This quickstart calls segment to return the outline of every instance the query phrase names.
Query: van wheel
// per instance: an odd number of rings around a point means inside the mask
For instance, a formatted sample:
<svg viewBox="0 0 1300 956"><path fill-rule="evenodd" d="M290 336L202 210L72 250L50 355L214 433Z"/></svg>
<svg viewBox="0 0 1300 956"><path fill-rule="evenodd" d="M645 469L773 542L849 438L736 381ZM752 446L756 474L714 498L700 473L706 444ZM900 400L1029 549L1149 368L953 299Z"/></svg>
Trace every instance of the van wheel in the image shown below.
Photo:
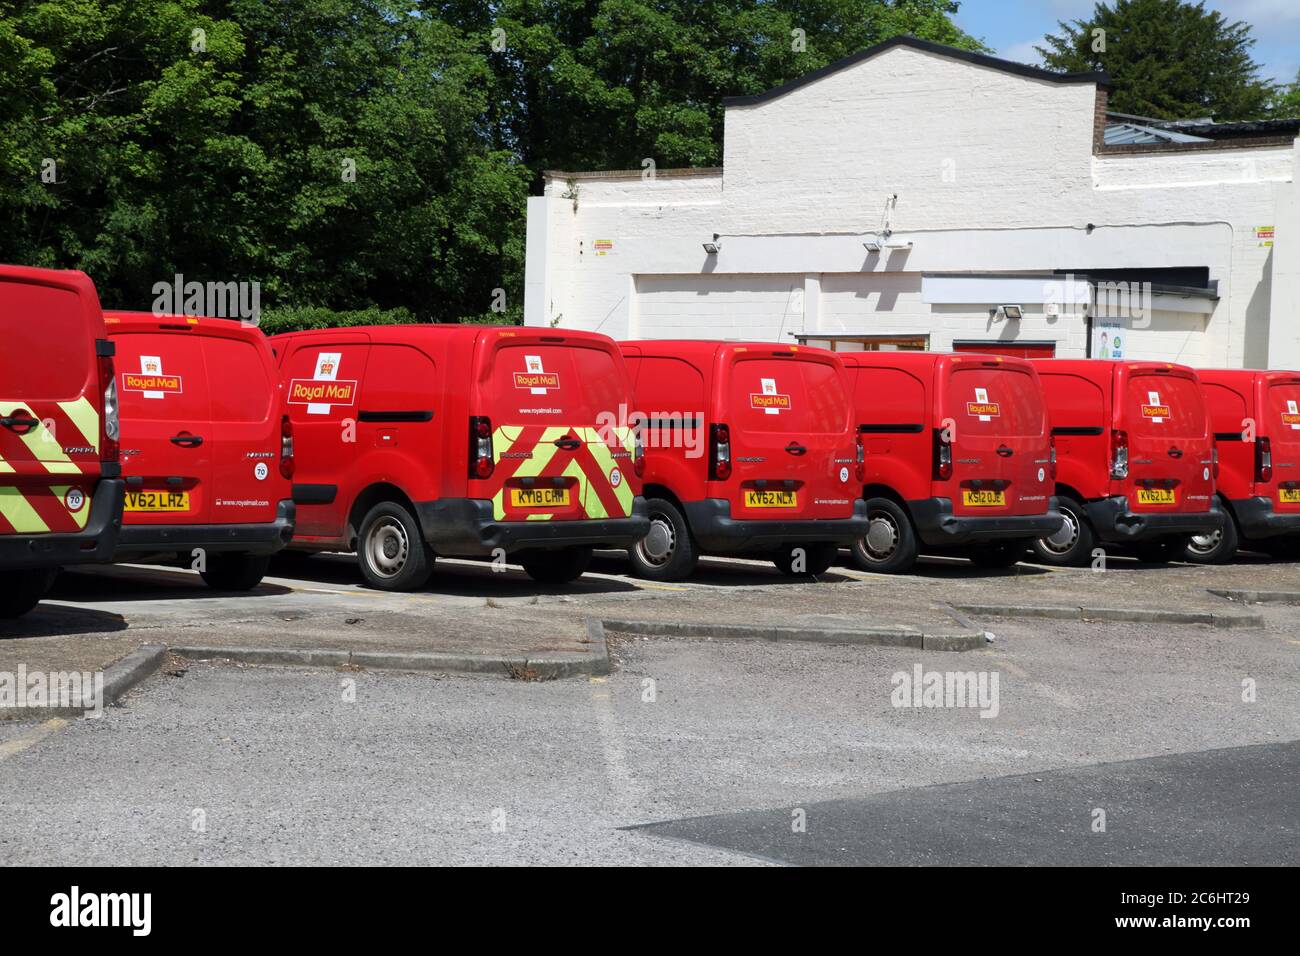
<svg viewBox="0 0 1300 956"><path fill-rule="evenodd" d="M6 573L4 593L0 593L0 619L9 619L18 617L26 613L36 606L49 589L58 573L57 567L20 570Z"/></svg>
<svg viewBox="0 0 1300 956"><path fill-rule="evenodd" d="M788 576L821 575L829 569L838 556L839 546L833 543L816 542L796 545L778 551L772 558L774 564L781 573ZM796 556L797 551L803 551L800 562L802 570L795 570Z"/></svg>
<svg viewBox="0 0 1300 956"><path fill-rule="evenodd" d="M593 553L592 547L573 547L554 551L530 552L519 555L517 559L529 576L540 583L549 584L563 584L571 582L582 576L590 566Z"/></svg>
<svg viewBox="0 0 1300 956"><path fill-rule="evenodd" d="M1232 560L1240 545L1240 537L1235 518L1227 511L1222 529L1207 534L1193 535L1186 539L1181 557L1185 560L1201 564L1223 564Z"/></svg>
<svg viewBox="0 0 1300 956"><path fill-rule="evenodd" d="M1008 568L1018 564L1025 555L1028 549L1024 541L989 543L975 547L968 552L967 556L971 562L977 566L985 568Z"/></svg>
<svg viewBox="0 0 1300 956"><path fill-rule="evenodd" d="M629 550L629 560L635 575L647 579L665 581L683 580L692 574L698 564L699 554L684 515L671 501L651 497L646 503L650 521L650 528L646 535Z"/></svg>
<svg viewBox="0 0 1300 956"><path fill-rule="evenodd" d="M851 552L856 566L862 570L883 573L905 573L913 567L918 556L917 538L909 517L899 505L887 498L873 498L866 501L869 524L867 534L852 543Z"/></svg>
<svg viewBox="0 0 1300 956"><path fill-rule="evenodd" d="M1132 551L1142 563L1164 564L1176 559L1180 558L1186 546L1187 538L1180 536L1169 538L1163 538L1136 543Z"/></svg>
<svg viewBox="0 0 1300 956"><path fill-rule="evenodd" d="M371 588L390 591L408 591L422 588L433 572L434 555L423 539L418 522L402 505L394 502L381 502L373 507L363 519L357 545L358 560L364 581Z"/></svg>
<svg viewBox="0 0 1300 956"><path fill-rule="evenodd" d="M270 557L265 555L259 556L243 553L220 553L207 556L205 570L200 571L200 575L206 584L215 590L230 591L247 591L258 585L269 569Z"/></svg>
<svg viewBox="0 0 1300 956"><path fill-rule="evenodd" d="M1096 539L1082 505L1069 496L1058 495L1058 507L1065 520L1062 528L1052 535L1034 540L1030 546L1035 556L1041 563L1057 566L1084 567L1090 562Z"/></svg>

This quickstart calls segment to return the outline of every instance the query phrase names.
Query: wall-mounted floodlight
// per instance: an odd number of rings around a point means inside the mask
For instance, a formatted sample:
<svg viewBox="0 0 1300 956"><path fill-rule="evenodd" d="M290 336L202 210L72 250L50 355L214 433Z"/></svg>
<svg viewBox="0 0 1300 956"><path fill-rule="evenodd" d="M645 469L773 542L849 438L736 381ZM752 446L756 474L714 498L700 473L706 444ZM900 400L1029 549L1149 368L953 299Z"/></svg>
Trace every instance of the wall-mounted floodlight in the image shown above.
<svg viewBox="0 0 1300 956"><path fill-rule="evenodd" d="M872 238L864 241L863 245L868 252L875 253L879 253L884 247L883 243L877 238Z"/></svg>
<svg viewBox="0 0 1300 956"><path fill-rule="evenodd" d="M892 239L892 230L887 229L879 234L868 236L863 245L868 252L877 253L886 250L910 250L914 244L910 241L896 240Z"/></svg>
<svg viewBox="0 0 1300 956"><path fill-rule="evenodd" d="M707 241L703 243L703 248L708 255L715 255L719 253L722 247L719 234L714 233L712 241Z"/></svg>
<svg viewBox="0 0 1300 956"><path fill-rule="evenodd" d="M1007 320L1020 320L1023 315L1023 310L1021 305L1015 304L1008 304L1000 306L997 310L997 313Z"/></svg>

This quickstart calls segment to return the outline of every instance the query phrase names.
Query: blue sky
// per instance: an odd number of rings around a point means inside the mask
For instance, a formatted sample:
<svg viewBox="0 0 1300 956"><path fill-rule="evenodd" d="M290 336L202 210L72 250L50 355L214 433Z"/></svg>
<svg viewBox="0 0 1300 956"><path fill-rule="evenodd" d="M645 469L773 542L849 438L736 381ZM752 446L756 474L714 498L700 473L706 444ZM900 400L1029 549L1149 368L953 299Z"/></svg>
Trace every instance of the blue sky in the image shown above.
<svg viewBox="0 0 1300 956"><path fill-rule="evenodd" d="M1003 58L1038 65L1039 57L1033 49L1047 32L1057 32L1057 20L1083 19L1094 7L1092 0L963 0L956 20L965 31L981 39ZM1240 20L1252 25L1256 44L1251 52L1261 67L1261 76L1275 81L1294 82L1300 63L1300 0L1207 0L1206 7L1220 11L1229 22Z"/></svg>

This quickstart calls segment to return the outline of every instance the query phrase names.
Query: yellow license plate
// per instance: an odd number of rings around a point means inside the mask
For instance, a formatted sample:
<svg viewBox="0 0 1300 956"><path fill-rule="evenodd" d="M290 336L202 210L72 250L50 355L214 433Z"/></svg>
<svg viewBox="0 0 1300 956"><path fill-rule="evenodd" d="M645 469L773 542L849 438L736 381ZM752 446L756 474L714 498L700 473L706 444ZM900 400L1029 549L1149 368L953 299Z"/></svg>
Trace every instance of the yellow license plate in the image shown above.
<svg viewBox="0 0 1300 956"><path fill-rule="evenodd" d="M1300 488L1279 488L1279 501L1283 503L1300 503Z"/></svg>
<svg viewBox="0 0 1300 956"><path fill-rule="evenodd" d="M1006 506L1005 493L1000 490L983 490L963 489L963 505L970 507L983 507Z"/></svg>
<svg viewBox="0 0 1300 956"><path fill-rule="evenodd" d="M768 491L746 490L745 495L745 507L750 508L797 508L797 496L795 491Z"/></svg>
<svg viewBox="0 0 1300 956"><path fill-rule="evenodd" d="M1177 500L1176 491L1170 488L1140 488L1137 492L1138 502L1142 504L1161 505L1169 505L1176 504Z"/></svg>
<svg viewBox="0 0 1300 956"><path fill-rule="evenodd" d="M545 487L541 488L513 488L510 492L510 500L513 507L520 508L562 507L570 505L570 489L566 487Z"/></svg>
<svg viewBox="0 0 1300 956"><path fill-rule="evenodd" d="M138 492L127 491L125 495L124 511L128 513L165 513L188 512L190 508L189 492L146 491Z"/></svg>

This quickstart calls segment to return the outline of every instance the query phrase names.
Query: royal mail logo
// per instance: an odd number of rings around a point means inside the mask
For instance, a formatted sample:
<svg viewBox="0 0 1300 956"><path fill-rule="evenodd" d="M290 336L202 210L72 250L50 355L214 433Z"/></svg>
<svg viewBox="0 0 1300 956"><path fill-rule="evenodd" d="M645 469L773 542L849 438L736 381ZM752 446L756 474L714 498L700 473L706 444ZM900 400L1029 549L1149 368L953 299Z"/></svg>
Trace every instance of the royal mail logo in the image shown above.
<svg viewBox="0 0 1300 956"><path fill-rule="evenodd" d="M325 405L352 405L355 401L357 380L331 381L308 379L293 379L290 383L288 402L292 404Z"/></svg>
<svg viewBox="0 0 1300 956"><path fill-rule="evenodd" d="M1283 413L1281 417L1283 423L1292 426L1293 428L1300 427L1300 413Z"/></svg>
<svg viewBox="0 0 1300 956"><path fill-rule="evenodd" d="M548 372L514 372L514 383L516 388L527 389L558 389L560 382L558 373Z"/></svg>
<svg viewBox="0 0 1300 956"><path fill-rule="evenodd" d="M319 369L320 376L328 378L335 374L337 367L336 363L327 359L320 362Z"/></svg>
<svg viewBox="0 0 1300 956"><path fill-rule="evenodd" d="M181 376L156 374L135 373L125 372L122 377L124 390L141 392L178 394L183 392Z"/></svg>
<svg viewBox="0 0 1300 956"><path fill-rule="evenodd" d="M1170 416L1170 407L1166 404L1144 404L1142 407L1142 415L1153 420L1160 421Z"/></svg>
<svg viewBox="0 0 1300 956"><path fill-rule="evenodd" d="M1000 417L1000 404L995 402L968 402L966 404L968 415L983 418Z"/></svg>
<svg viewBox="0 0 1300 956"><path fill-rule="evenodd" d="M787 394L778 393L770 394L760 394L750 393L750 399L751 407L756 409L771 410L786 410L792 407L791 397Z"/></svg>

